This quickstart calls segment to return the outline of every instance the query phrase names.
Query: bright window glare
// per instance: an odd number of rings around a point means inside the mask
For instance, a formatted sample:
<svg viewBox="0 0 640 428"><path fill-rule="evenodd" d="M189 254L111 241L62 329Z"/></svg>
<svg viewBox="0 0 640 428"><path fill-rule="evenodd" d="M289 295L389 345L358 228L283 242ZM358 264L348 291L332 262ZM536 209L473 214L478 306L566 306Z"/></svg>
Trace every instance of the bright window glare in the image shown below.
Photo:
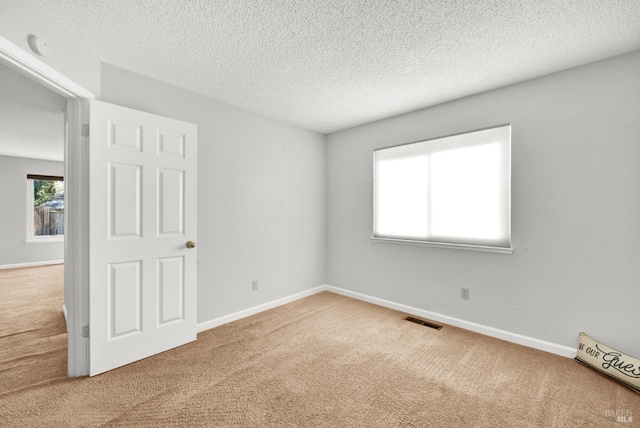
<svg viewBox="0 0 640 428"><path fill-rule="evenodd" d="M495 143L432 153L431 199L434 209L431 213L431 234L435 236L466 237L470 238L491 239L501 238L500 181L499 169L500 149L499 145Z"/></svg>
<svg viewBox="0 0 640 428"><path fill-rule="evenodd" d="M377 224L377 229L381 234L406 237L421 238L427 238L427 207L428 159L426 155L416 157L383 161L378 164L377 175L378 182L376 199L378 203Z"/></svg>
<svg viewBox="0 0 640 428"><path fill-rule="evenodd" d="M386 240L419 241L426 243L462 245L489 248L510 249L511 161L511 125L504 125L492 128L380 149L374 151L374 238L382 238Z"/></svg>

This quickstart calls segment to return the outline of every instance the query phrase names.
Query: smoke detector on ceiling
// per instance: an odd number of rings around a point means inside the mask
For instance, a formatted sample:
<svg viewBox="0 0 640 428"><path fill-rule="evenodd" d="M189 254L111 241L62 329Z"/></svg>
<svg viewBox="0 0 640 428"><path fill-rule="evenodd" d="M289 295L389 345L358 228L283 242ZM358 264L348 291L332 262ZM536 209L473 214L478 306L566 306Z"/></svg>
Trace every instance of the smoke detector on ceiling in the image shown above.
<svg viewBox="0 0 640 428"><path fill-rule="evenodd" d="M30 46L34 53L43 57L48 58L51 54L51 49L47 41L34 35L30 35L28 40Z"/></svg>

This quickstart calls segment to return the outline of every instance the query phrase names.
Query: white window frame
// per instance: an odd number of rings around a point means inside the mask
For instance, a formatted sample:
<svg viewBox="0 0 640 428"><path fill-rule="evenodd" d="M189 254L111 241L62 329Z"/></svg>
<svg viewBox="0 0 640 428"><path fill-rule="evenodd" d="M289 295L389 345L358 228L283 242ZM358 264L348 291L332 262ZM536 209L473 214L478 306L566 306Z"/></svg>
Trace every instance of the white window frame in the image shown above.
<svg viewBox="0 0 640 428"><path fill-rule="evenodd" d="M490 252L497 253L511 254L513 251L511 239L511 147L511 124L504 124L495 126L429 139L375 149L373 154L373 228L371 240L375 242L417 245L443 248ZM417 238L416 239L392 236L379 235L376 230L377 220L376 218L378 205L376 200L377 186L376 180L377 174L376 168L377 164L376 155L378 151L396 148L403 146L414 145L426 143L435 143L439 140L443 140L452 137L461 137L468 134L473 139L473 134L483 131L497 130L497 128L508 128L507 156L508 168L507 186L509 197L508 211L506 221L508 245L486 245L474 243L446 242Z"/></svg>
<svg viewBox="0 0 640 428"><path fill-rule="evenodd" d="M34 182L35 178L31 178L27 177L26 183L27 181L26 192L27 190L26 201L27 225L26 232L27 234L25 243L30 244L55 243L60 243L64 242L64 234L58 235L34 235ZM46 180L48 176L43 176ZM53 177L51 177L52 181Z"/></svg>

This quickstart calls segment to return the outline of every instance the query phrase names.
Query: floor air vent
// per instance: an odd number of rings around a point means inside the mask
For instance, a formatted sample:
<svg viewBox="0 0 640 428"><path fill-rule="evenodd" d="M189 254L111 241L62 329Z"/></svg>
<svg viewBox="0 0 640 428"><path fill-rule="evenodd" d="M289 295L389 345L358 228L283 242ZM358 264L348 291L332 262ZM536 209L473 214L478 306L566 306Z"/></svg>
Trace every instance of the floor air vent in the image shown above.
<svg viewBox="0 0 640 428"><path fill-rule="evenodd" d="M442 329L443 326L429 321L417 318L410 316L406 316L405 320L421 325L432 328L438 330Z"/></svg>

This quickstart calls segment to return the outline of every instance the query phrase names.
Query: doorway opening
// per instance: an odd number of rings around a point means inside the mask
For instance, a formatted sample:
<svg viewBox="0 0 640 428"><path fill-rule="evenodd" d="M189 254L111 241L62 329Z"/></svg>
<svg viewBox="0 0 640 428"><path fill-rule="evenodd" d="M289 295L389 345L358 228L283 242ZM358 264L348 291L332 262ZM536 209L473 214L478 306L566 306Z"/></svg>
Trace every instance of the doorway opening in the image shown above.
<svg viewBox="0 0 640 428"><path fill-rule="evenodd" d="M82 137L82 123L88 123L89 100L95 98L93 94L6 39L0 37L0 64L32 80L56 94L64 99L63 132L64 136L63 157L63 172L55 174L64 177L65 184L64 195L64 216L62 227L64 231L64 248L62 260L64 264L64 305L62 309L66 315L67 339L67 376L82 376L88 374L88 342L83 336L83 326L89 325L88 275L88 187L87 183L89 174L87 163L89 149L82 144L86 138ZM26 217L22 227L26 224Z"/></svg>
<svg viewBox="0 0 640 428"><path fill-rule="evenodd" d="M64 310L64 233L65 219L64 178L65 118L67 107L67 98L45 87L33 79L0 62L0 179L3 189L4 213L0 222L0 233L3 243L0 253L0 288L3 298L0 304L0 356L5 390L17 390L67 375L67 331ZM47 358L36 358L45 354Z"/></svg>

